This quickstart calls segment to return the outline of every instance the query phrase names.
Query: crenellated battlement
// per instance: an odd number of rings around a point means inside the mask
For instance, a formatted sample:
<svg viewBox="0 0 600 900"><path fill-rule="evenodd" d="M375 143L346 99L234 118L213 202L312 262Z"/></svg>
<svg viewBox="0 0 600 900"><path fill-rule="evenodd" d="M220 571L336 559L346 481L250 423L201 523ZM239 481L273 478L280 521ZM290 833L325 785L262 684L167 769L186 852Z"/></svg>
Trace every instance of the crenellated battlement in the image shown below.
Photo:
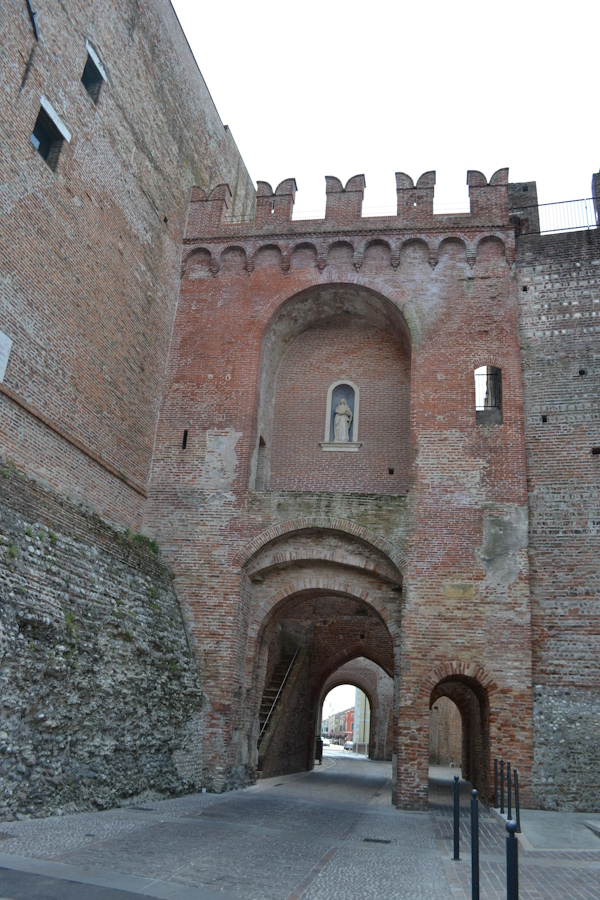
<svg viewBox="0 0 600 900"><path fill-rule="evenodd" d="M366 184L364 174L353 175L344 185L336 176L326 176L326 206L324 218L293 220L293 213L297 187L295 178L284 179L274 190L268 182L261 181L257 183L255 216L251 219L237 219L231 215L232 192L227 184L219 184L208 194L200 188L192 188L186 240L236 234L245 235L255 233L308 233L358 229L371 231L394 230L446 231L458 228L510 228L508 170L504 168L494 173L489 181L480 171L469 170L467 174L470 202L470 213L434 214L435 171L424 172L415 183L409 174L396 172L397 211L395 216L363 216L362 206Z"/></svg>

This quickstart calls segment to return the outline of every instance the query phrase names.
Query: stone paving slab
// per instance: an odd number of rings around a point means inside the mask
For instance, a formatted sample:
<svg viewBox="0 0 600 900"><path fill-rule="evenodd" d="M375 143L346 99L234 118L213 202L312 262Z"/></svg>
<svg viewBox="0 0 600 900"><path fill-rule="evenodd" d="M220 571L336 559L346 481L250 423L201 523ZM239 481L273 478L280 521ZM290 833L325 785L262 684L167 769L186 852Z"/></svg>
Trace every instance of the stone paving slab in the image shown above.
<svg viewBox="0 0 600 900"><path fill-rule="evenodd" d="M250 788L221 795L199 794L103 812L0 824L0 900L34 900L40 883L31 878L46 879L48 893L43 900L123 900L139 895L172 900L327 900L342 897L346 900L402 900L470 900L469 784L461 783L461 861L452 862L452 772L435 772L430 784L430 813L396 811L390 803L390 764L346 758L327 762L310 773L265 780ZM522 845L520 853L521 900L598 900L600 896L600 849L532 850ZM480 809L481 900L505 899L505 831L497 818ZM15 894L2 890L3 874L8 870ZM106 896L89 894L92 887L109 892Z"/></svg>
<svg viewBox="0 0 600 900"><path fill-rule="evenodd" d="M529 850L526 844L532 845L526 840L519 840L519 900L598 900L600 896L600 850L578 849L573 847L563 850ZM457 900L471 900L470 818L468 809L470 786L465 783L461 788L461 861L452 861L452 782L434 781L430 785L430 809L447 878L452 888L451 896ZM480 891L482 900L506 900L506 831L497 814L479 808L480 835Z"/></svg>

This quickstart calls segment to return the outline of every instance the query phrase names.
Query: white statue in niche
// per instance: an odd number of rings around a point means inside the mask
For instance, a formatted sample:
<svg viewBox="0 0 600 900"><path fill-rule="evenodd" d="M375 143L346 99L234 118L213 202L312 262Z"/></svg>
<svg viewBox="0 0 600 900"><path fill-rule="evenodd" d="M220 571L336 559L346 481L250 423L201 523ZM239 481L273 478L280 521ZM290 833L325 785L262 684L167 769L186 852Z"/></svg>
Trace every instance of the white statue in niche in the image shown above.
<svg viewBox="0 0 600 900"><path fill-rule="evenodd" d="M335 410L334 429L334 442L339 443L345 443L349 442L349 436L350 428L353 416L352 412L346 401L345 397L342 397Z"/></svg>

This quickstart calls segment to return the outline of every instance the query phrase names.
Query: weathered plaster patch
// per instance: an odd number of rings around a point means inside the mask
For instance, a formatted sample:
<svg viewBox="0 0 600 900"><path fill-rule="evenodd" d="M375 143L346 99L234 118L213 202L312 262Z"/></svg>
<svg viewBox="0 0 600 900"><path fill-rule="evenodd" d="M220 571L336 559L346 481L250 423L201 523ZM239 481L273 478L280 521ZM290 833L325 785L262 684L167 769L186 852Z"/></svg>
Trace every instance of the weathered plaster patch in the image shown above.
<svg viewBox="0 0 600 900"><path fill-rule="evenodd" d="M459 599L473 599L473 585L468 583L444 583L444 596L448 598Z"/></svg>
<svg viewBox="0 0 600 900"><path fill-rule="evenodd" d="M519 574L519 564L518 553L528 546L528 512L526 507L514 505L506 516L484 514L483 521L483 541L479 555L487 574L486 580L489 585L498 586L508 586L516 580Z"/></svg>
<svg viewBox="0 0 600 900"><path fill-rule="evenodd" d="M202 487L207 489L230 490L235 476L238 462L235 448L242 434L231 429L219 430L210 428L206 435L206 454L202 474Z"/></svg>

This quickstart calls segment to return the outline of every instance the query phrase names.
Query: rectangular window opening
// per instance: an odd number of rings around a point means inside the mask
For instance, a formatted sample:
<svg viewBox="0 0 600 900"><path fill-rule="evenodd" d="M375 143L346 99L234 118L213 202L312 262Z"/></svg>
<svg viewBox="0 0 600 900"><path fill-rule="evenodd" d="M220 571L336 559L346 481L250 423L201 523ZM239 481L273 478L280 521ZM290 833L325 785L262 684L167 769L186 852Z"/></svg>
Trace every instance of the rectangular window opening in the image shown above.
<svg viewBox="0 0 600 900"><path fill-rule="evenodd" d="M31 143L52 170L55 171L62 146L64 138L52 120L43 107L39 111L33 131L30 137Z"/></svg>
<svg viewBox="0 0 600 900"><path fill-rule="evenodd" d="M541 419L542 421L542 423L547 423L547 417L546 415L542 415Z"/></svg>
<svg viewBox="0 0 600 900"><path fill-rule="evenodd" d="M592 455L599 455L600 457L600 446L596 446L598 447L592 447Z"/></svg>
<svg viewBox="0 0 600 900"><path fill-rule="evenodd" d="M503 419L502 410L502 373L500 368L488 365L478 367L475 371L475 395L476 423L482 425L502 424Z"/></svg>
<svg viewBox="0 0 600 900"><path fill-rule="evenodd" d="M526 292L528 291L528 287L527 286L523 286L522 288L522 292Z"/></svg>
<svg viewBox="0 0 600 900"><path fill-rule="evenodd" d="M182 449L185 450L187 445L188 434L188 430L186 428L183 433L182 445Z"/></svg>
<svg viewBox="0 0 600 900"><path fill-rule="evenodd" d="M104 80L101 72L89 53L88 54L81 80L87 92L96 105L98 102L101 88Z"/></svg>
<svg viewBox="0 0 600 900"><path fill-rule="evenodd" d="M579 369L579 376L585 376L586 374L586 370L584 369Z"/></svg>
<svg viewBox="0 0 600 900"><path fill-rule="evenodd" d="M395 469L393 468L388 468L388 473L389 475L393 475L395 471Z"/></svg>

